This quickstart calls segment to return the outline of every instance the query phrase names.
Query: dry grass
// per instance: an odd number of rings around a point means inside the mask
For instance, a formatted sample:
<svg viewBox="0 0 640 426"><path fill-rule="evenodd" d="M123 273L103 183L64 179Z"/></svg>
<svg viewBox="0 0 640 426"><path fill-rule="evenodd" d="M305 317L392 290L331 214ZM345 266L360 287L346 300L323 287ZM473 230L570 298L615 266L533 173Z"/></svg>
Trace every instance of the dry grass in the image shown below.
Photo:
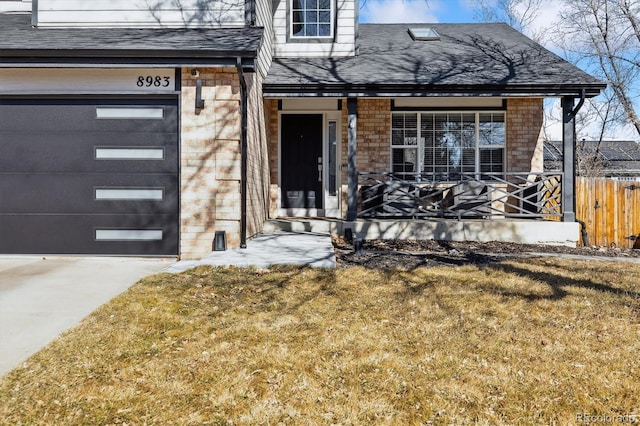
<svg viewBox="0 0 640 426"><path fill-rule="evenodd" d="M640 265L529 260L477 266L427 268L410 271L381 271L353 268L338 271L284 268L269 271L201 268L179 275L159 275L146 279L101 309L0 381L0 423L14 424L406 424L575 424L577 414L622 416L640 413Z"/></svg>

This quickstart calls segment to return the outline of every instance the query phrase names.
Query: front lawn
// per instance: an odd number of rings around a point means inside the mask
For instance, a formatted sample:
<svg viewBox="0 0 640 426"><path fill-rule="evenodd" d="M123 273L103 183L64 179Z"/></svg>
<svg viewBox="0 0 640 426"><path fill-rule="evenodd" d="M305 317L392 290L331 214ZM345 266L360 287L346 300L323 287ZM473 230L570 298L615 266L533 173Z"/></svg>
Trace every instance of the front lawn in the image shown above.
<svg viewBox="0 0 640 426"><path fill-rule="evenodd" d="M0 380L0 422L4 424L117 425L284 424L580 424L598 415L640 420L640 264L525 259L475 266L420 268L408 271L355 268L324 270L302 268L244 269L200 268L177 275L162 274L147 278L107 305Z"/></svg>

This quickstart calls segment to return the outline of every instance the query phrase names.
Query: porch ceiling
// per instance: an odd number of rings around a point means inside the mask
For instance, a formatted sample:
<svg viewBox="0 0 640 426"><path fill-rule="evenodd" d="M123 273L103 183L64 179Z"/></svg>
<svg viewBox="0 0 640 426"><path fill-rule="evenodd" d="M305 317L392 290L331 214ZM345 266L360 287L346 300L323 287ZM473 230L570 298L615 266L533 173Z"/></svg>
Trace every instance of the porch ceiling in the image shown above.
<svg viewBox="0 0 640 426"><path fill-rule="evenodd" d="M410 27L432 27L441 36L440 40L414 41L408 32L409 24L360 24L359 56L343 58L275 58L264 85L265 95L269 97L310 96L374 96L378 97L405 96L538 96L542 97L577 96L584 89L587 97L596 96L606 85L505 24L423 24Z"/></svg>

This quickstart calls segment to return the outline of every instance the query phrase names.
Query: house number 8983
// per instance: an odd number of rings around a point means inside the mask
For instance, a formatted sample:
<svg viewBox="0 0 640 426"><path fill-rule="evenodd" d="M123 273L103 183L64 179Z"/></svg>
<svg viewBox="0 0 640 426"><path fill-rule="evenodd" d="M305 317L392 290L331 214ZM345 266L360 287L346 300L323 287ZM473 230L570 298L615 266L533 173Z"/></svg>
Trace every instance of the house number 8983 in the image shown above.
<svg viewBox="0 0 640 426"><path fill-rule="evenodd" d="M138 76L136 84L138 87L168 87L170 84L170 77L164 76L154 76L148 75L150 76Z"/></svg>

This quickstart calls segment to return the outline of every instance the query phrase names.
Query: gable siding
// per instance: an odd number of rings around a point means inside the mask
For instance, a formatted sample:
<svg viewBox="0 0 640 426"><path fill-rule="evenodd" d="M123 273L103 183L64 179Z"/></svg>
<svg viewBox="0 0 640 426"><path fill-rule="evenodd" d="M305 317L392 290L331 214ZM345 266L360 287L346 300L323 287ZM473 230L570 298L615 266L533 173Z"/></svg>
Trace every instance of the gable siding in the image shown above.
<svg viewBox="0 0 640 426"><path fill-rule="evenodd" d="M37 25L41 27L131 27L137 28L144 27L239 27L244 26L245 20L244 0L213 0L205 2L200 0L45 0L39 0L37 4Z"/></svg>
<svg viewBox="0 0 640 426"><path fill-rule="evenodd" d="M342 57L355 55L356 31L356 14L357 0L335 0L337 9L337 18L335 22L335 42L304 42L299 40L291 41L287 39L288 16L287 9L292 0L281 0L273 3L276 8L273 19L274 31L274 56L282 58L307 57Z"/></svg>
<svg viewBox="0 0 640 426"><path fill-rule="evenodd" d="M272 5L271 0L256 0L256 26L264 28L263 36L257 60L257 68L259 73L262 78L265 78L270 67L273 55L274 33Z"/></svg>

